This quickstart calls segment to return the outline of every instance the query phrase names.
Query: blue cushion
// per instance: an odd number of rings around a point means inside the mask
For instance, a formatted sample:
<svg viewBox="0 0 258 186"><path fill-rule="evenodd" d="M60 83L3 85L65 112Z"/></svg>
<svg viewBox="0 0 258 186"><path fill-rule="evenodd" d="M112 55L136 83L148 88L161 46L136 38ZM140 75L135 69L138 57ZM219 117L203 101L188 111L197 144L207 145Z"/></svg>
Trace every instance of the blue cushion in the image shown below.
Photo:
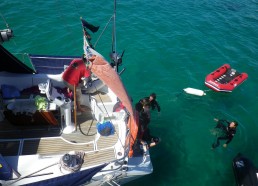
<svg viewBox="0 0 258 186"><path fill-rule="evenodd" d="M15 86L7 85L3 84L2 86L1 84L2 96L5 100L6 99L16 98L20 97L20 92Z"/></svg>

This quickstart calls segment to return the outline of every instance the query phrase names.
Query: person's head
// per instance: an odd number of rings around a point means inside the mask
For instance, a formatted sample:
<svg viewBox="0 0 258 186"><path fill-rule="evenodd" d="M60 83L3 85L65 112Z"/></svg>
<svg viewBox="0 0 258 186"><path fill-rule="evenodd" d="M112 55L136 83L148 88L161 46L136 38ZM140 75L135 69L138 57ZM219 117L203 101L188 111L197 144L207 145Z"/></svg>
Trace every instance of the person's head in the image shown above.
<svg viewBox="0 0 258 186"><path fill-rule="evenodd" d="M151 93L149 97L149 99L150 101L155 100L156 100L156 94L155 93Z"/></svg>
<svg viewBox="0 0 258 186"><path fill-rule="evenodd" d="M229 126L232 127L236 128L238 126L238 122L234 121L232 121Z"/></svg>

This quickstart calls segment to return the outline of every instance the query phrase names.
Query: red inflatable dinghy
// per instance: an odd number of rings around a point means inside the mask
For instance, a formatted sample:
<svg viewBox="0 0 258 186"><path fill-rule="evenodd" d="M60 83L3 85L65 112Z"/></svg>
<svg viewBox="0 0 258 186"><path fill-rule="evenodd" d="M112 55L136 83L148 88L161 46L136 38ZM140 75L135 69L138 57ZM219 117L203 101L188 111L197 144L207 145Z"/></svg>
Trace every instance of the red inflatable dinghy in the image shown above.
<svg viewBox="0 0 258 186"><path fill-rule="evenodd" d="M235 70L236 69L231 68L229 64L224 64L224 65L220 67L213 72L207 75L205 81L205 85L215 91L222 92L231 92L238 86L245 81L248 77L249 76L245 73L240 73Z"/></svg>

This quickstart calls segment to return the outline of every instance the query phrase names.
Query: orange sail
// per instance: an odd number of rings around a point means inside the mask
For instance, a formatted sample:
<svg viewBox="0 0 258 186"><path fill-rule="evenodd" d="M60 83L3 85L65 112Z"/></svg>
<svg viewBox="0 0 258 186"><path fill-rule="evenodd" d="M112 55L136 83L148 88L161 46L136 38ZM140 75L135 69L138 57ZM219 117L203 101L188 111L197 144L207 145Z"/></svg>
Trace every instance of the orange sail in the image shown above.
<svg viewBox="0 0 258 186"><path fill-rule="evenodd" d="M128 126L130 130L131 134L130 139L130 146L129 157L132 157L133 153L133 148L132 148L137 136L138 130L137 119L132 106L131 100L128 95L122 82L119 75L117 73L110 65L106 60L101 57L97 55L94 60L91 67L91 71L101 80L114 92L126 108L130 114L130 117L128 122Z"/></svg>

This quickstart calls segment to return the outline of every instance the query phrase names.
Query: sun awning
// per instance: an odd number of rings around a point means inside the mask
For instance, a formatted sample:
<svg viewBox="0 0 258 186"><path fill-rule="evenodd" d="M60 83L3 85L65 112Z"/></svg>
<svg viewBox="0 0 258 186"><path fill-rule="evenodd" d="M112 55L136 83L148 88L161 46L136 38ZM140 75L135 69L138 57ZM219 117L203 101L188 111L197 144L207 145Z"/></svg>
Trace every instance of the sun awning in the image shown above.
<svg viewBox="0 0 258 186"><path fill-rule="evenodd" d="M35 71L29 67L13 55L1 45L0 46L0 71L4 71L14 73L23 73L30 74L35 73Z"/></svg>

